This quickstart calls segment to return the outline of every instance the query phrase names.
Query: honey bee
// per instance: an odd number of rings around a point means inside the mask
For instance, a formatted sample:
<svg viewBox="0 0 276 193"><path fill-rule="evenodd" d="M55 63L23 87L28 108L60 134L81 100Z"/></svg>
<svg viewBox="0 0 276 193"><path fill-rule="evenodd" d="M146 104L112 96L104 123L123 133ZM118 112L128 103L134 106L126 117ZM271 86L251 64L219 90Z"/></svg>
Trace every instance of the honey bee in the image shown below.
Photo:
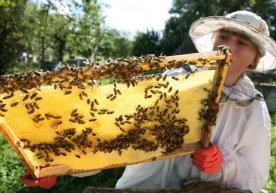
<svg viewBox="0 0 276 193"><path fill-rule="evenodd" d="M65 90L64 94L67 95L72 93L72 91L68 91L70 90L66 91Z"/></svg>
<svg viewBox="0 0 276 193"><path fill-rule="evenodd" d="M114 94L111 94L106 97L108 99L114 96L112 95Z"/></svg>
<svg viewBox="0 0 276 193"><path fill-rule="evenodd" d="M24 96L23 101L26 101L29 97L28 93L27 95Z"/></svg>
<svg viewBox="0 0 276 193"><path fill-rule="evenodd" d="M166 74L163 78L163 81L165 81L167 77L167 76Z"/></svg>
<svg viewBox="0 0 276 193"><path fill-rule="evenodd" d="M156 94L156 91L154 90L150 90L152 94Z"/></svg>
<svg viewBox="0 0 276 193"><path fill-rule="evenodd" d="M157 106L159 101L159 99L157 99L154 105L155 106Z"/></svg>
<svg viewBox="0 0 276 193"><path fill-rule="evenodd" d="M94 99L95 104L98 105L99 105L99 101L98 103L97 99Z"/></svg>
<svg viewBox="0 0 276 193"><path fill-rule="evenodd" d="M42 100L42 97L36 97L35 100L36 101Z"/></svg>
<svg viewBox="0 0 276 193"><path fill-rule="evenodd" d="M123 132L125 132L125 130L121 127L118 128Z"/></svg>
<svg viewBox="0 0 276 193"><path fill-rule="evenodd" d="M72 119L69 119L70 122L76 123L76 120Z"/></svg>
<svg viewBox="0 0 276 193"><path fill-rule="evenodd" d="M131 80L130 82L133 87L135 87L136 83L134 80Z"/></svg>
<svg viewBox="0 0 276 193"><path fill-rule="evenodd" d="M27 94L30 92L26 89L22 88L20 88L21 91Z"/></svg>
<svg viewBox="0 0 276 193"><path fill-rule="evenodd" d="M86 93L83 91L81 92L83 96L88 97L87 93Z"/></svg>
<svg viewBox="0 0 276 193"><path fill-rule="evenodd" d="M120 90L117 90L117 92L120 96L122 94Z"/></svg>
<svg viewBox="0 0 276 193"><path fill-rule="evenodd" d="M77 109L73 109L72 113L71 111L71 116L75 115L77 113Z"/></svg>
<svg viewBox="0 0 276 193"><path fill-rule="evenodd" d="M87 99L87 104L89 105L91 101L90 99Z"/></svg>
<svg viewBox="0 0 276 193"><path fill-rule="evenodd" d="M107 114L114 114L114 111L108 111Z"/></svg>
<svg viewBox="0 0 276 193"><path fill-rule="evenodd" d="M154 86L154 88L159 89L162 87L158 85L159 86L155 85L157 86Z"/></svg>
<svg viewBox="0 0 276 193"><path fill-rule="evenodd" d="M172 76L172 80L173 79L177 81L179 81L179 78Z"/></svg>
<svg viewBox="0 0 276 193"><path fill-rule="evenodd" d="M148 95L146 96L144 97L146 98L152 98L152 95Z"/></svg>
<svg viewBox="0 0 276 193"><path fill-rule="evenodd" d="M82 100L83 100L83 96L80 92L79 94L79 98Z"/></svg>
<svg viewBox="0 0 276 193"><path fill-rule="evenodd" d="M39 109L39 107L36 102L33 102L33 107L37 109Z"/></svg>
<svg viewBox="0 0 276 193"><path fill-rule="evenodd" d="M63 156L66 156L67 154L63 152L59 153Z"/></svg>
<svg viewBox="0 0 276 193"><path fill-rule="evenodd" d="M37 93L35 93L31 95L30 99L32 99L36 97L37 95Z"/></svg>
<svg viewBox="0 0 276 193"><path fill-rule="evenodd" d="M159 97L159 100L162 100L163 96L163 95L162 93Z"/></svg>
<svg viewBox="0 0 276 193"><path fill-rule="evenodd" d="M82 153L85 155L88 153L84 150L82 150Z"/></svg>

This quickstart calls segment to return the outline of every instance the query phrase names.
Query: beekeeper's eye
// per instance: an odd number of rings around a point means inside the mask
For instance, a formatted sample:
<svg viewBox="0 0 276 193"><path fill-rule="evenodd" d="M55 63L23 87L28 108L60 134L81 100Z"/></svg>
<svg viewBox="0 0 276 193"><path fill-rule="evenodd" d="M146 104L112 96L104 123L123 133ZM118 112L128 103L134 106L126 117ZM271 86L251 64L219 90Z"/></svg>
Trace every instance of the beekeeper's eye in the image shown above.
<svg viewBox="0 0 276 193"><path fill-rule="evenodd" d="M225 41L229 39L229 35L224 33L219 33L217 36L218 39L223 40Z"/></svg>
<svg viewBox="0 0 276 193"><path fill-rule="evenodd" d="M223 34L218 36L222 39L226 39L229 38L225 35Z"/></svg>
<svg viewBox="0 0 276 193"><path fill-rule="evenodd" d="M239 45L244 46L248 46L249 45L249 41L243 39L239 39L237 42Z"/></svg>

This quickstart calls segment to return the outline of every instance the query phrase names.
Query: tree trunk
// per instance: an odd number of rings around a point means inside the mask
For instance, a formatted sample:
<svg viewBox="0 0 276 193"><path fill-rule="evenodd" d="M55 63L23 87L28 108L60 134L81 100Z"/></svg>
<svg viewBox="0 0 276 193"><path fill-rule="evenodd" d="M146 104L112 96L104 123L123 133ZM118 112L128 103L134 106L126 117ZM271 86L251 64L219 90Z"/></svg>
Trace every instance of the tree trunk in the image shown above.
<svg viewBox="0 0 276 193"><path fill-rule="evenodd" d="M45 61L45 57L46 45L45 41L46 33L48 25L48 19L50 7L50 3L48 2L47 6L46 4L47 8L45 11L46 11L46 12L44 25L42 30L41 41L41 63L44 63Z"/></svg>

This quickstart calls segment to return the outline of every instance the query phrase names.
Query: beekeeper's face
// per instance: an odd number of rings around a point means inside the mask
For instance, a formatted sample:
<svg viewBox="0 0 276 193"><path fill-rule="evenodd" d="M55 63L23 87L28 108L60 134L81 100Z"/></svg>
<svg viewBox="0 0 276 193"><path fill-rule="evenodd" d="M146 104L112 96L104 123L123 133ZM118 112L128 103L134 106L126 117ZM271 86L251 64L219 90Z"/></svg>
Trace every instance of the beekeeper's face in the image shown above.
<svg viewBox="0 0 276 193"><path fill-rule="evenodd" d="M247 67L254 64L254 60L256 59L257 53L257 47L245 36L240 35L236 33L224 30L218 30L214 35L214 50L216 50L218 46L222 45L226 45L230 48L232 56L231 57L231 66L230 66L226 77L225 84L229 86L233 85L245 71Z"/></svg>

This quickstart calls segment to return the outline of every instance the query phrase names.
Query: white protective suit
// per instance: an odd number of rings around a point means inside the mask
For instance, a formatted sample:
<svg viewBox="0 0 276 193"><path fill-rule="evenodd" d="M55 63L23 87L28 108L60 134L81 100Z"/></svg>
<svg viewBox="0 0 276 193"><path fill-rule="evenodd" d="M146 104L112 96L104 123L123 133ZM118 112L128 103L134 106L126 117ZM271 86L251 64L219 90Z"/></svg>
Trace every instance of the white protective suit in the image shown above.
<svg viewBox="0 0 276 193"><path fill-rule="evenodd" d="M192 165L191 155L189 155L129 166L127 166L122 176L116 184L116 188L146 188L150 189L170 187L176 187L182 182L196 179L204 181L211 181L230 188L248 189L255 193L259 193L261 189L265 184L269 175L270 149L270 119L266 105L261 95L255 88L251 80L247 76L242 76L233 87L224 87L223 92L223 99L219 106L216 124L213 128L212 132L211 143L218 145L221 151L223 159L221 170L213 174L208 174L198 171L196 167ZM174 75L182 73L183 69L179 69L167 74Z"/></svg>

